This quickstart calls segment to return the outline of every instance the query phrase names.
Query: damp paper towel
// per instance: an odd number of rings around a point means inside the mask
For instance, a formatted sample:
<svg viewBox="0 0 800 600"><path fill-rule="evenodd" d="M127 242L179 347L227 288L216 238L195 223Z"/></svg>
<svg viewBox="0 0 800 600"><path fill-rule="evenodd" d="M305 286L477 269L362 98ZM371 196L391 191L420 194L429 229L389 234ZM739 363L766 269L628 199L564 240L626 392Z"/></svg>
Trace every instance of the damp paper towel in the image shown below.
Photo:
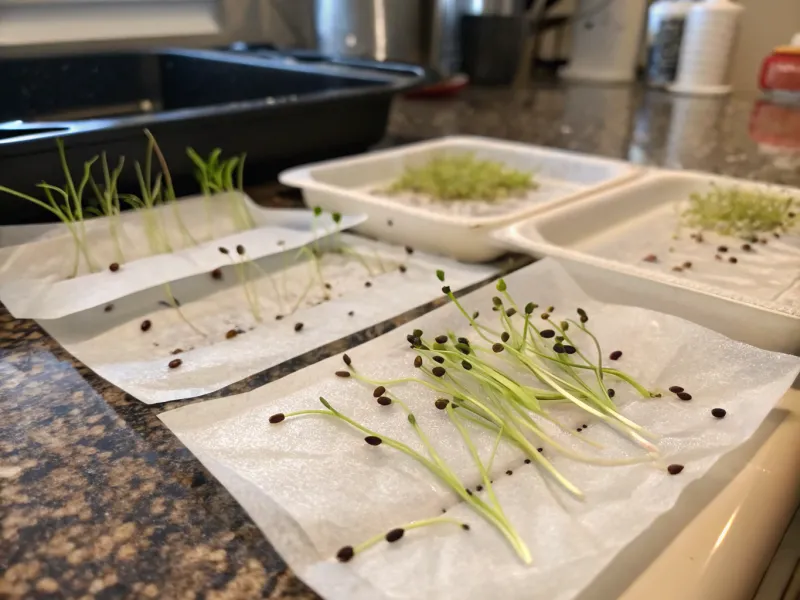
<svg viewBox="0 0 800 600"><path fill-rule="evenodd" d="M338 229L328 213L315 219L311 211L293 209L268 209L260 207L246 196L228 193L205 198L192 198L178 201L175 206L165 205L153 209L152 218L163 225L166 241L173 250L169 253L151 254L152 229L148 214L141 210L123 213L119 219L118 237L124 260L120 260L108 217L89 220L85 223L88 253L97 271L89 273L84 256L80 257L80 269L77 277L70 277L75 260L76 252L72 237L58 228L43 231L42 238L29 243L0 250L0 299L16 318L55 319L107 303L131 294L183 278L208 272L231 263L230 257L218 252L221 245L233 252L237 245L244 245L249 259L273 255L303 246L319 238L333 234ZM255 228L237 232L230 206L236 198L242 198L255 224ZM339 229L348 229L363 222L366 216L342 216ZM121 266L117 272L111 272L108 265L117 261ZM174 215L179 211L183 228ZM12 227L6 227L6 236L13 232Z"/></svg>
<svg viewBox="0 0 800 600"><path fill-rule="evenodd" d="M460 289L483 280L498 272L495 265L468 265L418 252L408 254L404 248L340 233L335 239L351 250L343 253L322 252L319 274L310 260L297 259L297 251L259 259L247 273L250 289L257 294L260 323L255 316L239 277L241 271L229 265L217 280L206 273L170 284L170 291L181 304L179 311L169 305L162 285L110 303L54 320L37 319L40 325L70 353L103 378L147 404L167 402L206 394L331 342L391 318L441 296L441 283L436 279L435 269L444 268L453 276L453 289ZM173 370L167 365L178 357L183 363ZM145 321L150 323L146 332L141 329ZM229 340L231 330L237 334Z"/></svg>
<svg viewBox="0 0 800 600"><path fill-rule="evenodd" d="M369 427L424 452L399 406L380 407L374 400L370 387L332 375L344 366L337 356L244 395L195 404L162 414L160 418L238 500L296 573L327 600L483 600L487 599L564 600L575 597L626 546L672 505L689 483L701 477L721 457L752 435L800 371L800 359L750 347L678 318L637 308L602 304L588 298L555 262L547 259L506 277L509 290L519 303L533 300L542 306L555 305L557 316L574 314L576 305L585 309L606 353L617 348L625 353L616 364L652 389L679 384L690 390L695 400L682 403L667 391L661 399L640 400L623 384L614 385L624 415L659 435L664 463L602 468L559 458L545 444L544 451L559 471L584 491L585 501L575 500L532 464L524 464L521 452L502 445L492 469L495 490L507 516L530 548L533 563L524 566L502 536L416 463L389 447L365 445L362 434L327 416L307 416L269 425L270 414L322 407L316 398L323 395L334 407ZM412 354L404 338L416 326L433 335L451 329L468 334L454 305L447 305L393 332L347 352L363 374L382 379L413 375ZM432 406L435 395L418 385L392 386L391 391L408 403L435 447L473 490L478 482L477 471L445 414ZM342 545L353 545L408 522L441 515L442 511L471 525L469 533L449 524L409 531L398 544L381 543L343 565L332 558ZM617 457L640 453L604 427L566 407L553 413L568 425L589 425L580 436L601 443ZM489 320L493 285L464 297L467 311L480 310ZM484 429L469 428L482 459L487 460L494 439ZM594 450L563 434L558 440L586 454ZM676 477L666 474L664 464L683 463L686 469ZM718 421L709 414L712 407L725 407L729 416Z"/></svg>

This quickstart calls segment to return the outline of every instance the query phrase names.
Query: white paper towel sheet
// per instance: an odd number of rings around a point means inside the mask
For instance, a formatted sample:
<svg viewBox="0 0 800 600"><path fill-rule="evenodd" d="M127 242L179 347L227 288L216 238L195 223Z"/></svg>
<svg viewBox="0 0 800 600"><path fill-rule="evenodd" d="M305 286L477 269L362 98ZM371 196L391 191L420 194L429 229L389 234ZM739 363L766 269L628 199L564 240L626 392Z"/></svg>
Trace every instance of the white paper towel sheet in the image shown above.
<svg viewBox="0 0 800 600"><path fill-rule="evenodd" d="M124 258L119 261L107 217L85 221L90 258L98 270L91 274L82 256L78 277L70 278L76 252L72 237L60 228L42 230L42 237L32 242L0 250L0 300L16 318L54 319L99 306L125 296L176 280L200 274L230 264L229 258L217 251L221 245L232 251L240 244L246 248L248 258L260 258L303 246L317 239L334 233L337 229L328 213L314 219L312 211L261 208L244 195L244 200L256 228L237 232L229 206L235 194L222 194L207 198L192 198L178 201L177 206L186 231L198 243L194 245L185 238L175 218L175 209L171 204L152 209L168 235L172 253L151 254L144 211L126 212L119 217L122 230L119 236ZM348 229L364 221L365 216L343 216L339 229ZM115 261L121 265L117 272L110 272L109 265ZM19 226L25 236L31 226Z"/></svg>
<svg viewBox="0 0 800 600"><path fill-rule="evenodd" d="M248 274L258 295L261 323L256 318L234 266L223 268L221 280L215 280L207 273L170 284L170 291L181 304L180 313L167 304L168 296L163 286L133 294L110 303L54 320L37 320L56 341L94 372L145 403L158 403L203 395L397 315L437 298L441 285L434 274L437 268L447 269L453 276L453 287L458 290L495 274L495 266L467 265L417 252L409 255L405 249L341 233L340 241L360 254L323 253L320 271L329 288L322 285L310 260L297 260L297 251L256 260L263 273L252 267ZM167 364L176 357L182 360L180 368L170 369ZM231 330L242 332L231 340L225 336ZM141 328L143 321L150 321L150 328L144 333ZM294 331L299 322L303 329Z"/></svg>
<svg viewBox="0 0 800 600"><path fill-rule="evenodd" d="M752 348L678 318L636 308L602 304L587 298L556 262L545 260L506 277L508 288L517 301L556 305L556 316L573 315L576 305L585 309L606 353L618 348L625 354L614 366L628 372L649 388L686 387L695 399L683 403L668 392L660 399L641 400L626 385L614 385L624 415L660 435L663 462L603 468L561 458L545 446L544 455L586 495L583 501L573 498L534 465L524 464L519 450L503 445L492 470L495 489L507 515L531 550L532 564L525 567L503 537L418 464L390 447L365 445L362 434L331 418L306 415L272 426L267 419L274 413L321 407L317 398L323 395L338 410L378 432L422 449L399 406L378 407L368 386L332 375L343 366L339 355L244 395L199 403L162 414L160 418L238 500L297 574L328 600L472 600L565 600L574 597L661 514L670 509L687 485L703 475L722 456L751 436L798 374L800 359ZM380 379L414 375L413 354L404 338L416 326L433 335L451 329L468 332L455 306L447 305L397 330L347 352L361 373ZM410 405L420 426L467 486L478 483L477 471L445 414L433 407L434 393L416 384L391 387L391 391ZM400 543L382 543L342 565L333 558L337 550L413 520L438 516L445 507L450 516L469 522L471 531L445 525L409 531ZM589 426L581 435L601 443L618 456L639 455L640 451L603 426L567 407L553 411L566 424ZM494 287L488 286L463 298L466 308L489 314ZM470 428L474 441L485 461L494 438L486 431ZM664 472L666 463L684 463L686 470L674 477ZM558 440L585 453L588 447L563 433ZM726 408L728 416L720 420L709 415L712 407Z"/></svg>

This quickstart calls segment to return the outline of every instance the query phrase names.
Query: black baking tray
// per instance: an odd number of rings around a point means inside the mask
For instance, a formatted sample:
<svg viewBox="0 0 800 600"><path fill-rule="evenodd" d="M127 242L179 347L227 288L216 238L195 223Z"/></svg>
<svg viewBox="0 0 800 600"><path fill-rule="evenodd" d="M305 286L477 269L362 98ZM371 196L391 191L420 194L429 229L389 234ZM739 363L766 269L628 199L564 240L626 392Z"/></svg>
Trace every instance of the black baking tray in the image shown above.
<svg viewBox="0 0 800 600"><path fill-rule="evenodd" d="M227 155L247 153L246 184L272 179L279 170L301 163L365 150L383 138L393 95L421 83L427 75L422 68L363 61L305 60L281 55L275 52L200 50L171 50L0 60L0 78L5 92L0 96L0 185L41 197L36 184L43 181L60 186L64 181L56 149L56 138L63 138L71 171L79 178L84 162L105 150L112 165L123 155L127 164L119 185L121 191L137 191L133 160L143 160L147 143L142 130L147 128L154 133L167 160L179 195L197 193L192 164L184 151L189 145L204 156L217 146ZM52 214L22 200L0 193L0 225L52 221Z"/></svg>

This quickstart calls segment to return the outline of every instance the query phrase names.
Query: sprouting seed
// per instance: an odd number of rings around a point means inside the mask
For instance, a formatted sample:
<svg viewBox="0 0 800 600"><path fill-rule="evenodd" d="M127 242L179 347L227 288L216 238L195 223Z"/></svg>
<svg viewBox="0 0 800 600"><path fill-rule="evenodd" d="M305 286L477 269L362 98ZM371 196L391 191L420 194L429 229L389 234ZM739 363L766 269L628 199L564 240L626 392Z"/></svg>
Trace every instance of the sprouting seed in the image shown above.
<svg viewBox="0 0 800 600"><path fill-rule="evenodd" d="M381 396L386 392L386 388L383 386L377 386L373 392L373 397L377 398Z"/></svg>
<svg viewBox="0 0 800 600"><path fill-rule="evenodd" d="M370 445L373 446L377 446L381 444L383 440L379 437L371 435L364 437L365 442Z"/></svg>
<svg viewBox="0 0 800 600"><path fill-rule="evenodd" d="M565 353L565 349L564 346L560 343L556 343L553 347L554 352L558 353L559 354Z"/></svg>
<svg viewBox="0 0 800 600"><path fill-rule="evenodd" d="M670 388L669 386L669 391L676 394L680 393L684 391L684 388L680 386L671 386Z"/></svg>
<svg viewBox="0 0 800 600"><path fill-rule="evenodd" d="M446 294L444 295L448 295L451 293L451 289L450 286L443 286L442 289L442 293Z"/></svg>
<svg viewBox="0 0 800 600"><path fill-rule="evenodd" d="M417 328L418 329L414 329L412 333L414 337L420 338L423 336L423 332L422 330Z"/></svg>
<svg viewBox="0 0 800 600"><path fill-rule="evenodd" d="M532 302L530 302L526 304L525 309L525 314L527 315L531 315L537 306Z"/></svg>
<svg viewBox="0 0 800 600"><path fill-rule="evenodd" d="M457 337L457 342L460 344L467 345L468 347L469 343L469 340L465 337L459 337L458 339Z"/></svg>
<svg viewBox="0 0 800 600"><path fill-rule="evenodd" d="M344 363L348 366L349 366L352 364L352 360L349 356L349 355L345 353L342 357Z"/></svg>
<svg viewBox="0 0 800 600"><path fill-rule="evenodd" d="M684 466L680 464L670 464L667 468L669 474L672 475L677 475L680 473L684 470Z"/></svg>
<svg viewBox="0 0 800 600"><path fill-rule="evenodd" d="M285 417L284 413L276 413L269 417L269 422L272 424L276 424L281 422L285 420Z"/></svg>
<svg viewBox="0 0 800 600"><path fill-rule="evenodd" d="M581 323L585 324L589 319L589 317L585 315L584 315L579 318L579 319Z"/></svg>
<svg viewBox="0 0 800 600"><path fill-rule="evenodd" d="M727 413L725 409L719 408L713 408L711 411L712 416L716 418L721 419L725 417Z"/></svg>
<svg viewBox="0 0 800 600"><path fill-rule="evenodd" d="M114 305L113 304L109 304L104 307L104 312L106 312L107 313L112 311L114 307Z"/></svg>
<svg viewBox="0 0 800 600"><path fill-rule="evenodd" d="M434 361L438 363L439 364L444 364L445 360L443 357L439 356L435 356L431 359Z"/></svg>
<svg viewBox="0 0 800 600"><path fill-rule="evenodd" d="M440 410L445 410L449 403L449 400L445 398L438 398L434 403L435 407Z"/></svg>
<svg viewBox="0 0 800 600"><path fill-rule="evenodd" d="M234 329L230 329L226 334L226 339L231 339L235 338L238 334L238 331Z"/></svg>
<svg viewBox="0 0 800 600"><path fill-rule="evenodd" d="M183 364L181 359L174 359L167 364L170 369L174 369L179 367Z"/></svg>
<svg viewBox="0 0 800 600"><path fill-rule="evenodd" d="M503 344L498 343L494 343L492 347L493 352L498 353L502 352L504 348Z"/></svg>
<svg viewBox="0 0 800 600"><path fill-rule="evenodd" d="M473 493L469 488L465 488L466 493L470 496L474 495L473 494Z"/></svg>
<svg viewBox="0 0 800 600"><path fill-rule="evenodd" d="M299 332L303 329L304 325L302 322L297 322L294 326L294 330L295 332Z"/></svg>
<svg viewBox="0 0 800 600"><path fill-rule="evenodd" d="M554 330L547 329L545 330L540 331L540 336L543 338L547 339L552 338L556 335Z"/></svg>
<svg viewBox="0 0 800 600"><path fill-rule="evenodd" d="M504 331L501 336L501 340L504 342L508 342L510 338L510 334L506 331Z"/></svg>
<svg viewBox="0 0 800 600"><path fill-rule="evenodd" d="M517 311L513 307L506 310L506 316L510 318L511 317L515 315Z"/></svg>
<svg viewBox="0 0 800 600"><path fill-rule="evenodd" d="M732 256L728 258L730 263L735 264L739 261L738 260L736 257Z"/></svg>
<svg viewBox="0 0 800 600"><path fill-rule="evenodd" d="M387 542L392 543L396 542L401 539L404 535L405 531L403 528L396 528L391 530L386 534L385 538Z"/></svg>
<svg viewBox="0 0 800 600"><path fill-rule="evenodd" d="M387 406L391 404L392 404L392 400L388 397L384 396L379 396L381 397L377 398L377 403L382 406Z"/></svg>
<svg viewBox="0 0 800 600"><path fill-rule="evenodd" d="M573 354L577 352L576 348L570 345L564 345L564 352L569 355Z"/></svg>
<svg viewBox="0 0 800 600"><path fill-rule="evenodd" d="M436 275L440 282L444 282L445 278L445 274L443 270L439 269L437 270L436 271Z"/></svg>
<svg viewBox="0 0 800 600"><path fill-rule="evenodd" d="M221 254L227 255L229 254L229 250L227 248L223 247L219 247L218 249Z"/></svg>
<svg viewBox="0 0 800 600"><path fill-rule="evenodd" d="M566 321L562 321L560 324L562 331L566 332L569 328L569 323Z"/></svg>
<svg viewBox="0 0 800 600"><path fill-rule="evenodd" d="M421 356L417 356L414 361L414 366L417 368L421 368L423 361Z"/></svg>
<svg viewBox="0 0 800 600"><path fill-rule="evenodd" d="M505 282L502 278L497 281L496 287L497 291L501 292L506 291L507 287Z"/></svg>
<svg viewBox="0 0 800 600"><path fill-rule="evenodd" d="M471 370L472 368L472 364L465 360L464 359L461 363L462 367L466 370Z"/></svg>
<svg viewBox="0 0 800 600"><path fill-rule="evenodd" d="M622 357L623 353L619 350L614 350L616 351L611 352L609 356L610 361L611 360L618 360Z"/></svg>
<svg viewBox="0 0 800 600"><path fill-rule="evenodd" d="M609 388L607 391L608 396L612 399L615 395L615 391L613 388Z"/></svg>
<svg viewBox="0 0 800 600"><path fill-rule="evenodd" d="M222 269L220 268L215 268L215 269L211 271L210 276L215 280L221 280L223 277Z"/></svg>
<svg viewBox="0 0 800 600"><path fill-rule="evenodd" d="M115 272L119 271L120 267L119 263L114 262L109 265L109 269L111 272Z"/></svg>
<svg viewBox="0 0 800 600"><path fill-rule="evenodd" d="M562 336L559 335L555 337L555 341L558 342L564 342L565 338Z"/></svg>
<svg viewBox="0 0 800 600"><path fill-rule="evenodd" d="M541 314L541 319L544 320L549 320L550 316L551 315L546 312Z"/></svg>
<svg viewBox="0 0 800 600"><path fill-rule="evenodd" d="M146 332L150 330L152 326L152 322L149 320L144 320L140 325L140 327L141 331Z"/></svg>
<svg viewBox="0 0 800 600"><path fill-rule="evenodd" d="M478 319L479 315L480 315L479 311L475 311L472 316L473 321L474 320Z"/></svg>
<svg viewBox="0 0 800 600"><path fill-rule="evenodd" d="M689 393L685 392L681 392L677 394L677 397L681 400L685 401L689 401L692 400L692 396Z"/></svg>
<svg viewBox="0 0 800 600"><path fill-rule="evenodd" d="M401 264L398 268L400 272L401 273L405 273L407 272L407 268L406 266Z"/></svg>
<svg viewBox="0 0 800 600"><path fill-rule="evenodd" d="M239 255L244 255L245 253L245 249L243 245L240 244L236 246L236 250Z"/></svg>
<svg viewBox="0 0 800 600"><path fill-rule="evenodd" d="M350 372L348 371L336 371L335 374L337 377L344 378L349 378L350 376Z"/></svg>
<svg viewBox="0 0 800 600"><path fill-rule="evenodd" d="M435 376L440 378L444 376L446 372L446 371L443 367L439 366L437 366L432 369L431 373Z"/></svg>
<svg viewBox="0 0 800 600"><path fill-rule="evenodd" d="M498 307L501 306L502 306L502 301L499 297L495 296L492 299L493 305Z"/></svg>
<svg viewBox="0 0 800 600"><path fill-rule="evenodd" d="M576 309L576 313L580 316L586 316L587 314L585 310L579 307L579 308Z"/></svg>
<svg viewBox="0 0 800 600"><path fill-rule="evenodd" d="M339 562L345 563L350 561L354 556L355 552L352 546L344 546L337 552L336 557Z"/></svg>
<svg viewBox="0 0 800 600"><path fill-rule="evenodd" d="M316 206L313 208L313 212L314 216L321 216L322 212L322 208L318 206Z"/></svg>
<svg viewBox="0 0 800 600"><path fill-rule="evenodd" d="M448 336L446 335L440 335L435 338L435 341L439 344L445 344L448 340Z"/></svg>

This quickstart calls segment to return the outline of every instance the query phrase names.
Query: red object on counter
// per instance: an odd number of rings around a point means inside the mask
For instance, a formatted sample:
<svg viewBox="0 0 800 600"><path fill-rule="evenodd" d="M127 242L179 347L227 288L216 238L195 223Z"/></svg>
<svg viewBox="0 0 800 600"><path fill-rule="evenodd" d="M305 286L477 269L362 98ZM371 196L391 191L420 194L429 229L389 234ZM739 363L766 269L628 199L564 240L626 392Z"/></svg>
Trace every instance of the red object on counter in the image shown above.
<svg viewBox="0 0 800 600"><path fill-rule="evenodd" d="M800 150L800 107L789 104L782 104L761 100L754 106L749 125L749 136L758 143L772 147L795 151Z"/></svg>
<svg viewBox="0 0 800 600"><path fill-rule="evenodd" d="M772 54L763 61L759 81L759 85L762 90L769 92L777 91L784 92L800 92L800 46L792 45L775 48Z"/></svg>

